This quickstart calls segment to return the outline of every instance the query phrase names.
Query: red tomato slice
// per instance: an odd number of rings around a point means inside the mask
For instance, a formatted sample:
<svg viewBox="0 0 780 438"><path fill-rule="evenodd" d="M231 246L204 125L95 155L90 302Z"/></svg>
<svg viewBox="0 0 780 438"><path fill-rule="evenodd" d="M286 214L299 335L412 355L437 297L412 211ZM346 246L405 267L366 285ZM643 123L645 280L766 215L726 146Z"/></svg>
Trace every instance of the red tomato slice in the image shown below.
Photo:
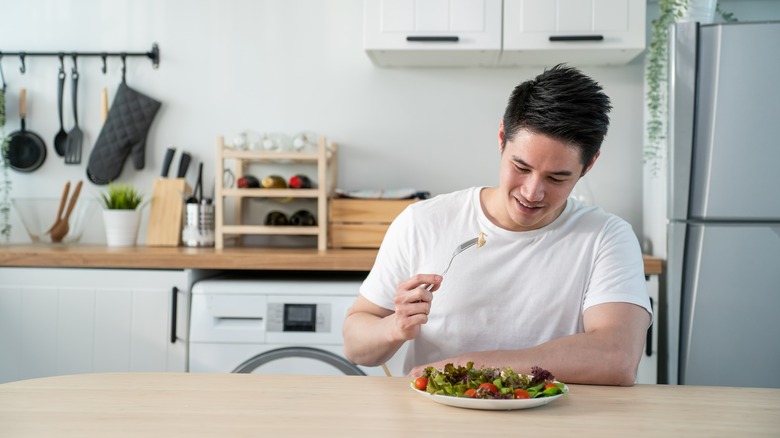
<svg viewBox="0 0 780 438"><path fill-rule="evenodd" d="M528 399L530 398L530 394L525 390L521 388L519 388L514 390L514 398L517 399Z"/></svg>
<svg viewBox="0 0 780 438"><path fill-rule="evenodd" d="M464 392L464 396L467 397L472 398L476 398L476 389L472 388L470 388Z"/></svg>
<svg viewBox="0 0 780 438"><path fill-rule="evenodd" d="M491 383L487 383L487 382L479 385L478 389L482 389L484 388L492 392L497 393L499 392L498 388L493 384Z"/></svg>

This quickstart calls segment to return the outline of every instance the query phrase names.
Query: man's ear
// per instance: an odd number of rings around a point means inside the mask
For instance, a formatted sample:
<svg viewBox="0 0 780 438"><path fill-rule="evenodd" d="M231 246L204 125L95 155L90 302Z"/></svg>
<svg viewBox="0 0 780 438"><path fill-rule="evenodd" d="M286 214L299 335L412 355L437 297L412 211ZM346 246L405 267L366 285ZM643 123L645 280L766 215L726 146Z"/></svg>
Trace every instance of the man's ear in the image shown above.
<svg viewBox="0 0 780 438"><path fill-rule="evenodd" d="M591 169L600 155L600 151L597 152L597 153L590 162L583 170L580 177L584 177Z"/></svg>

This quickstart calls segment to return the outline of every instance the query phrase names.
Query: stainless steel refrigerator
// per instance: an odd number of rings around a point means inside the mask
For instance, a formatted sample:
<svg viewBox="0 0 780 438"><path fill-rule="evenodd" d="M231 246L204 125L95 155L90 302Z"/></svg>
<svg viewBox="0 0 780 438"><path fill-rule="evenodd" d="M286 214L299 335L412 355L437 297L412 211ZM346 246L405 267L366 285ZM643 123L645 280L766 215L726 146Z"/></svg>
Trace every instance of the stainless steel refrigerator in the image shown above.
<svg viewBox="0 0 780 438"><path fill-rule="evenodd" d="M675 25L670 34L670 144L667 203L668 227L666 309L668 383L729 386L780 387L780 22L754 22L750 23L714 24L683 23Z"/></svg>

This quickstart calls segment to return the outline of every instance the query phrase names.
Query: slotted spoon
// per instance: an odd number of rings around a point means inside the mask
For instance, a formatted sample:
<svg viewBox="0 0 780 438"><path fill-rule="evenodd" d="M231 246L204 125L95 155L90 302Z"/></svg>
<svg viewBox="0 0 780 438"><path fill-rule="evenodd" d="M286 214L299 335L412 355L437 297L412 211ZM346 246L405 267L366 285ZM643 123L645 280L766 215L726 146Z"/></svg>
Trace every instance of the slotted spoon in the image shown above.
<svg viewBox="0 0 780 438"><path fill-rule="evenodd" d="M81 164L82 152L83 133L79 126L77 111L77 92L79 76L78 72L75 66L75 59L74 61L74 67L72 71L72 100L73 108L74 126L71 131L67 134L67 139L65 156L64 160L65 164Z"/></svg>

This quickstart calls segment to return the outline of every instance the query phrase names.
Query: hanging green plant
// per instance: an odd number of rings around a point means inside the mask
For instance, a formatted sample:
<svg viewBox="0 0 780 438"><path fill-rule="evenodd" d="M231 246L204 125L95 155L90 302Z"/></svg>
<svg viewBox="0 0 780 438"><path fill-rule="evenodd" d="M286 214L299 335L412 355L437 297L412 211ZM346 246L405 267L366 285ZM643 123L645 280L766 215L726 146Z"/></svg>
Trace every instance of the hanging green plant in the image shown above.
<svg viewBox="0 0 780 438"><path fill-rule="evenodd" d="M644 159L653 177L661 170L661 162L665 156L667 136L668 118L668 31L671 25L677 22L686 15L690 0L659 0L659 16L651 22L651 39L648 47L645 70L647 119L645 128L646 134L646 143L644 149ZM717 3L716 8L716 13L724 22L733 22L738 21L733 13L725 11Z"/></svg>
<svg viewBox="0 0 780 438"><path fill-rule="evenodd" d="M648 46L645 74L646 88L646 105L648 118L646 122L646 144L644 150L644 159L654 177L661 168L661 161L665 147L667 122L668 46L668 28L680 18L687 7L687 0L659 0L659 16L651 22L651 40Z"/></svg>
<svg viewBox="0 0 780 438"><path fill-rule="evenodd" d="M5 133L4 127L5 125L5 86L0 87L0 235L6 242L10 241L11 229L10 219L11 201L10 202L11 188L10 174L9 170L10 166L8 154L9 148L9 138Z"/></svg>

